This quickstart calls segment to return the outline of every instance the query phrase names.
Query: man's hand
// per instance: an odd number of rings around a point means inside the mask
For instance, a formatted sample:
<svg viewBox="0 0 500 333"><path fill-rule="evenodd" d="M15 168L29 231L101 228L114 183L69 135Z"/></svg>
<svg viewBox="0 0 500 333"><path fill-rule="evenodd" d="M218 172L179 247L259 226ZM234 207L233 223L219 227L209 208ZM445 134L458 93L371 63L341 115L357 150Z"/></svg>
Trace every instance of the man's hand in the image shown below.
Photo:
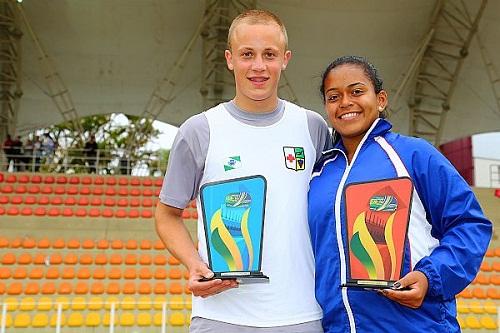
<svg viewBox="0 0 500 333"><path fill-rule="evenodd" d="M393 289L385 289L380 293L388 298L405 306L415 309L419 308L422 304L425 296L426 296L428 288L428 281L426 275L419 271L412 271L395 283L395 284ZM399 290L407 287L410 290Z"/></svg>
<svg viewBox="0 0 500 333"><path fill-rule="evenodd" d="M206 278L212 278L214 274L207 266L204 262L200 262L192 266L190 270L190 276L188 284L189 288L195 296L200 296L204 298L217 294L228 289L234 288L238 288L238 283L234 280L225 280L217 279L206 281L200 281L201 279Z"/></svg>

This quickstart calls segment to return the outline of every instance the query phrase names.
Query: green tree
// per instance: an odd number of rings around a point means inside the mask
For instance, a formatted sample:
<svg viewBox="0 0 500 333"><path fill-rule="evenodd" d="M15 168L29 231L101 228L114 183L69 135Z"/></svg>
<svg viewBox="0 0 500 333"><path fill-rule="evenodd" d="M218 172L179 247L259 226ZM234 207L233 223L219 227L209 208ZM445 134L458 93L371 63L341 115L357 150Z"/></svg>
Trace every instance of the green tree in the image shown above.
<svg viewBox="0 0 500 333"><path fill-rule="evenodd" d="M103 172L109 174L116 173L120 165L124 165L134 168L140 164L145 171L152 168L152 157L155 153L145 148L147 142L158 136L159 131L154 128L151 120L140 118L136 116L124 115L126 119L117 121L118 114L109 114L105 115L94 115L81 118L80 123L84 133L79 133L69 121L43 129L36 132L49 133L57 144L57 151L50 163L44 166L45 171L58 172L66 172L69 168L76 172L83 172L88 171L85 162L84 143L89 140L91 135L95 135L98 146L98 168ZM141 128L143 135L129 141L129 133L134 133L137 128ZM127 147L128 142L133 142L133 147Z"/></svg>

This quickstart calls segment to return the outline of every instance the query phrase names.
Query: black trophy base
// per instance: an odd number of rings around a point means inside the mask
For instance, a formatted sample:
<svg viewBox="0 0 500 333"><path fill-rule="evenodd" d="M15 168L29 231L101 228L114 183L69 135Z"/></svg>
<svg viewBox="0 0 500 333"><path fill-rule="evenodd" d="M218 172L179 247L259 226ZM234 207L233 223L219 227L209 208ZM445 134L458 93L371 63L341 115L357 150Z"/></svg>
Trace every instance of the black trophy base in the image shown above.
<svg viewBox="0 0 500 333"><path fill-rule="evenodd" d="M394 286L395 281L391 281L371 280L352 280L354 281L349 281L344 284L341 285L341 287L349 287L367 289L393 289L393 284Z"/></svg>
<svg viewBox="0 0 500 333"><path fill-rule="evenodd" d="M261 272L216 272L212 278L208 279L204 278L199 281L207 281L215 279L228 280L235 280L239 283L242 284L265 283L269 283L269 277L265 275Z"/></svg>

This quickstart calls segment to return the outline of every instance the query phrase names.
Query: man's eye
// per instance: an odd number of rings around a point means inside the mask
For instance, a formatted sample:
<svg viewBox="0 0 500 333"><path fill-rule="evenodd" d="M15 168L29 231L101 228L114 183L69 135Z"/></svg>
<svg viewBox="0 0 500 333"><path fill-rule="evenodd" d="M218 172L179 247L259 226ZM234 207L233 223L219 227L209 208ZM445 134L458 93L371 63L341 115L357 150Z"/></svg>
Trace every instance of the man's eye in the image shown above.
<svg viewBox="0 0 500 333"><path fill-rule="evenodd" d="M328 101L332 101L333 102L338 100L338 95L332 95L328 97Z"/></svg>
<svg viewBox="0 0 500 333"><path fill-rule="evenodd" d="M242 55L244 57L251 57L252 56L252 52L243 52Z"/></svg>

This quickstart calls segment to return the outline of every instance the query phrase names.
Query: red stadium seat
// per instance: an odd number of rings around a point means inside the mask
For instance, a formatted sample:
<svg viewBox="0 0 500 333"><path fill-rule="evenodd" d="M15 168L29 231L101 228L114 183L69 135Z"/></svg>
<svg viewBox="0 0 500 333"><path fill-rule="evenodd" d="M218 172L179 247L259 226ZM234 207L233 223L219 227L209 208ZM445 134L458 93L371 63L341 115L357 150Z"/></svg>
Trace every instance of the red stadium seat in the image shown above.
<svg viewBox="0 0 500 333"><path fill-rule="evenodd" d="M90 205L95 206L101 206L102 204L102 199L99 197L92 197L90 201Z"/></svg>
<svg viewBox="0 0 500 333"><path fill-rule="evenodd" d="M154 194L153 190L149 188L147 188L143 190L142 195L146 197L151 196L155 195Z"/></svg>
<svg viewBox="0 0 500 333"><path fill-rule="evenodd" d="M119 177L118 183L119 185L124 186L128 185L129 183L128 179L123 177L121 177L120 179Z"/></svg>
<svg viewBox="0 0 500 333"><path fill-rule="evenodd" d="M139 216L139 211L136 209L130 209L128 213L128 217L131 218L138 218Z"/></svg>
<svg viewBox="0 0 500 333"><path fill-rule="evenodd" d="M92 178L88 176L85 176L81 178L81 184L88 185L92 184Z"/></svg>
<svg viewBox="0 0 500 333"><path fill-rule="evenodd" d="M142 218L152 218L153 215L151 210L145 209L146 210L142 210L141 215Z"/></svg>
<svg viewBox="0 0 500 333"><path fill-rule="evenodd" d="M21 215L26 216L34 215L33 214L33 209L30 207L25 207L21 209Z"/></svg>
<svg viewBox="0 0 500 333"><path fill-rule="evenodd" d="M118 195L121 196L128 196L128 189L126 188L119 188L118 191Z"/></svg>
<svg viewBox="0 0 500 333"><path fill-rule="evenodd" d="M136 198L131 198L129 202L129 205L132 207L139 207L140 205L140 200Z"/></svg>
<svg viewBox="0 0 500 333"><path fill-rule="evenodd" d="M73 176L69 178L69 184L71 184L75 185L80 183L80 178L76 176Z"/></svg>
<svg viewBox="0 0 500 333"><path fill-rule="evenodd" d="M94 184L97 185L103 185L104 183L105 182L103 177L97 176L99 177L95 177L94 180Z"/></svg>
<svg viewBox="0 0 500 333"><path fill-rule="evenodd" d="M114 211L113 210L109 208L105 208L104 210L103 208L101 215L104 217L108 218L113 217L114 213Z"/></svg>
<svg viewBox="0 0 500 333"><path fill-rule="evenodd" d="M29 176L25 175L20 175L18 179L18 182L24 184L29 183L30 181L30 180Z"/></svg>
<svg viewBox="0 0 500 333"><path fill-rule="evenodd" d="M42 182L42 177L39 175L33 175L31 178L31 183L36 184L38 184Z"/></svg>
<svg viewBox="0 0 500 333"><path fill-rule="evenodd" d="M40 191L40 187L37 185L30 185L28 189L28 193L33 194L38 194Z"/></svg>
<svg viewBox="0 0 500 333"><path fill-rule="evenodd" d="M62 175L60 177L59 175L56 179L56 183L59 184L66 184L68 181L67 177Z"/></svg>
<svg viewBox="0 0 500 333"><path fill-rule="evenodd" d="M56 196L54 197L52 197L51 201L50 199L50 204L53 205L62 205L63 201L62 197Z"/></svg>
<svg viewBox="0 0 500 333"><path fill-rule="evenodd" d="M496 189L495 192L494 191L496 197L500 197L500 189Z"/></svg>
<svg viewBox="0 0 500 333"><path fill-rule="evenodd" d="M8 175L5 180L6 183L15 183L17 182L17 178L16 175Z"/></svg>
<svg viewBox="0 0 500 333"><path fill-rule="evenodd" d="M140 179L137 177L133 177L130 181L130 185L133 186L140 186L141 184Z"/></svg>
<svg viewBox="0 0 500 333"><path fill-rule="evenodd" d="M106 187L105 194L105 195L110 196L115 196L116 194L116 190L112 187L108 187L107 189Z"/></svg>
<svg viewBox="0 0 500 333"><path fill-rule="evenodd" d="M115 177L111 176L107 177L105 182L107 186L108 185L112 186L116 185L117 182Z"/></svg>
<svg viewBox="0 0 500 333"><path fill-rule="evenodd" d="M50 175L46 175L48 176L45 176L44 180L43 180L45 184L51 184L55 183L55 177Z"/></svg>
<svg viewBox="0 0 500 333"><path fill-rule="evenodd" d="M143 177L142 184L144 186L152 186L153 184L153 180L152 182L151 178L149 178L145 177L144 179Z"/></svg>
<svg viewBox="0 0 500 333"><path fill-rule="evenodd" d="M51 185L46 185L41 188L41 193L46 194L51 194L53 193L53 189Z"/></svg>
<svg viewBox="0 0 500 333"><path fill-rule="evenodd" d="M54 193L57 194L62 195L60 194L65 194L66 192L66 190L64 186L56 186L54 189Z"/></svg>
<svg viewBox="0 0 500 333"><path fill-rule="evenodd" d="M15 207L9 207L6 212L8 216L9 215L12 216L16 216L20 214L20 212L19 208Z"/></svg>
<svg viewBox="0 0 500 333"><path fill-rule="evenodd" d="M65 205L72 206L76 204L76 199L73 197L67 197L64 202Z"/></svg>
<svg viewBox="0 0 500 333"><path fill-rule="evenodd" d="M116 204L116 200L112 198L106 198L104 201L104 205L110 207L115 206Z"/></svg>
<svg viewBox="0 0 500 333"><path fill-rule="evenodd" d="M84 186L80 188L80 195L90 195L91 191L89 187L85 186Z"/></svg>
<svg viewBox="0 0 500 333"><path fill-rule="evenodd" d="M69 186L67 189L66 193L69 195L74 195L78 194L78 187L74 186Z"/></svg>
<svg viewBox="0 0 500 333"><path fill-rule="evenodd" d="M86 197L80 197L77 204L80 206L85 206L89 205L89 199Z"/></svg>
<svg viewBox="0 0 500 333"><path fill-rule="evenodd" d="M48 205L50 202L50 200L48 196L40 196L38 199L38 204L41 205Z"/></svg>
<svg viewBox="0 0 500 333"><path fill-rule="evenodd" d="M28 205L32 205L36 203L36 197L34 196L26 196L24 199L24 203Z"/></svg>
<svg viewBox="0 0 500 333"><path fill-rule="evenodd" d="M75 210L75 216L79 217L83 217L87 216L87 210L84 208L79 208Z"/></svg>
<svg viewBox="0 0 500 333"><path fill-rule="evenodd" d="M24 185L20 185L16 186L16 187L14 191L19 194L23 194L27 192L27 187Z"/></svg>
<svg viewBox="0 0 500 333"><path fill-rule="evenodd" d="M100 186L94 186L92 189L92 194L98 196L103 195L104 192L102 187Z"/></svg>
<svg viewBox="0 0 500 333"><path fill-rule="evenodd" d="M89 211L89 216L92 217L99 217L101 214L100 209L96 208L91 208Z"/></svg>
<svg viewBox="0 0 500 333"><path fill-rule="evenodd" d="M154 185L157 187L162 187L163 182L163 178L156 178L154 182Z"/></svg>
<svg viewBox="0 0 500 333"><path fill-rule="evenodd" d="M70 217L74 215L73 209L71 208L63 208L62 211L62 215L66 217Z"/></svg>
<svg viewBox="0 0 500 333"><path fill-rule="evenodd" d="M121 198L119 200L118 198L117 205L120 207L124 207L128 206L129 203L128 200L129 199Z"/></svg>
<svg viewBox="0 0 500 333"><path fill-rule="evenodd" d="M13 193L14 191L14 189L12 185L3 185L0 190L0 192L10 194L8 193Z"/></svg>
<svg viewBox="0 0 500 333"><path fill-rule="evenodd" d="M9 197L4 195L0 196L0 204L4 205L8 203L9 201Z"/></svg>

